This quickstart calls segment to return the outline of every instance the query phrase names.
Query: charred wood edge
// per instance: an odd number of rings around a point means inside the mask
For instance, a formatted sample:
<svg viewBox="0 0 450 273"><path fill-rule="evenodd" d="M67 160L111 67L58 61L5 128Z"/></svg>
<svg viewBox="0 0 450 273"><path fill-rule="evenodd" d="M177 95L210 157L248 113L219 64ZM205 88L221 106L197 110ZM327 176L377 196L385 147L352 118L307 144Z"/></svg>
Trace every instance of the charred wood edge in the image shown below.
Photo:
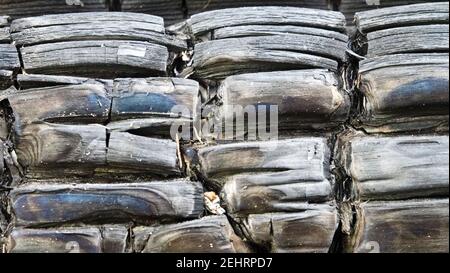
<svg viewBox="0 0 450 273"><path fill-rule="evenodd" d="M357 32L349 41L349 50L357 54L349 54L349 62L342 66L339 72L343 75L343 89L350 94L352 99L352 112L347 122L337 131L335 131L330 139L332 148L331 162L334 164L333 172L336 181L335 186L336 198L340 220L339 226L332 244L330 247L330 252L351 252L357 243L357 239L361 235L364 218L362 217L362 213L352 181L343 170L339 163L339 158L340 154L337 142L337 136L346 130L353 130L354 128L351 121L360 110L362 106L362 96L356 89L358 78L359 62L360 56L365 55L365 46L367 41L364 35ZM198 169L198 158L192 145L184 145L182 154L188 174L193 180L197 180L203 183L207 187L208 185L205 178L201 174ZM202 87L206 91L202 93L203 108L210 103L220 103L220 99L216 94L217 82L192 78L199 81ZM245 231L240 223L241 219L236 219L231 215L227 215L228 219L237 235L246 240ZM179 71L190 61L180 57L173 62L174 74L179 76ZM253 245L254 251L265 252L270 251L266 246L261 246ZM175 34L184 26L181 24L168 29ZM0 233L7 234L11 231L12 227L11 224L2 230L0 227ZM193 42L189 39L189 48L184 54L188 55L192 54ZM130 246L132 246L133 236L131 226L128 234ZM7 221L9 216L5 205L3 209ZM10 188L3 186L4 189L3 194L8 192ZM114 10L120 10L119 4ZM118 0L111 1L118 4ZM364 133L361 128L359 133ZM107 136L107 145L109 145L108 138Z"/></svg>

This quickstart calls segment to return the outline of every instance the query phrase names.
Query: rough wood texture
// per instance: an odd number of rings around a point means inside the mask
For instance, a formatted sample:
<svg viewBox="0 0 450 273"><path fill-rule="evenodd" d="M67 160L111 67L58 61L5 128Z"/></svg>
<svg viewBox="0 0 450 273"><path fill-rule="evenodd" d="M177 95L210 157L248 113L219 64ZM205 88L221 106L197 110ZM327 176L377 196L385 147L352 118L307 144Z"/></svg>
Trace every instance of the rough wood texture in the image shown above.
<svg viewBox="0 0 450 273"><path fill-rule="evenodd" d="M17 50L15 46L11 44L0 44L0 70L6 71L17 72L20 68L20 63L18 54Z"/></svg>
<svg viewBox="0 0 450 273"><path fill-rule="evenodd" d="M23 130L16 131L17 136L15 142L18 161L28 171L26 176L35 178L77 176L91 177L94 173L95 168L105 165L106 161L106 128L100 125L65 125L45 123L37 123L26 126Z"/></svg>
<svg viewBox="0 0 450 273"><path fill-rule="evenodd" d="M360 119L362 124L358 125L365 128L369 132L384 132L418 130L448 130L448 119L449 91L448 87L449 71L449 64L448 53L444 54L403 54L374 58L362 61L360 65L360 74L359 89L364 96L364 103Z"/></svg>
<svg viewBox="0 0 450 273"><path fill-rule="evenodd" d="M121 10L126 11L144 13L155 15L163 17L166 25L169 25L177 23L181 21L185 18L185 10L182 0L121 0Z"/></svg>
<svg viewBox="0 0 450 273"><path fill-rule="evenodd" d="M345 19L342 13L329 11L290 7L246 7L244 8L226 9L206 12L198 14L192 16L189 23L194 35L200 35L213 30L226 27L248 25L271 25L275 22L279 25L291 25L311 27L334 30L338 32L345 32Z"/></svg>
<svg viewBox="0 0 450 273"><path fill-rule="evenodd" d="M273 22L273 25L253 25L235 26L220 28L214 31L212 37L214 40L230 38L246 37L255 36L267 36L274 35L293 34L308 35L331 38L343 42L347 42L349 38L345 34L338 32L330 30L310 27L296 26L290 25L276 25L276 22Z"/></svg>
<svg viewBox="0 0 450 273"><path fill-rule="evenodd" d="M186 107L189 112L187 116L180 116L183 118L192 118L198 103L199 85L196 81L186 79L172 78L148 78L146 79L119 79L115 81L113 95L113 100L111 118L115 120L130 118L157 117L177 118L180 114L172 109L176 106L181 106Z"/></svg>
<svg viewBox="0 0 450 273"><path fill-rule="evenodd" d="M345 60L346 43L332 39L318 36L291 34L280 35L257 37L234 38L209 41L195 45L195 54L193 58L193 67L197 76L208 79L221 79L231 75L256 72L299 69L306 68L324 68L336 71L339 62Z"/></svg>
<svg viewBox="0 0 450 273"><path fill-rule="evenodd" d="M422 25L393 28L372 32L367 35L368 43L367 57L381 56L391 54L411 53L432 52L449 52L449 24L445 25Z"/></svg>
<svg viewBox="0 0 450 273"><path fill-rule="evenodd" d="M8 237L7 248L7 253L123 253L127 252L127 245L128 229L124 226L103 226L101 227L69 227L53 229L33 229L15 228Z"/></svg>
<svg viewBox="0 0 450 273"><path fill-rule="evenodd" d="M341 164L351 178L358 194L358 199L365 200L379 200L406 199L419 197L448 196L449 192L449 136L415 136L381 137L354 136L350 135L341 135L339 149L342 153Z"/></svg>
<svg viewBox="0 0 450 273"><path fill-rule="evenodd" d="M270 252L277 253L327 253L331 245L338 223L338 216L334 207L330 205L319 205L303 212L293 213L253 214L249 216L243 225L247 236L249 240L263 247L267 247Z"/></svg>
<svg viewBox="0 0 450 273"><path fill-rule="evenodd" d="M108 90L112 90L113 82L112 80L94 79L86 78L82 77L60 76L49 75L29 74L17 74L17 81L19 85L21 90L36 88L56 86L78 85L85 84L103 84Z"/></svg>
<svg viewBox="0 0 450 273"><path fill-rule="evenodd" d="M302 187L301 183L309 183L314 188L317 183L323 182L329 180L329 151L327 145L326 140L321 138L301 138L287 140L258 142L249 142L228 144L206 147L198 149L198 154L201 172L211 185L220 188L228 179L230 175L242 174L244 175L257 174L265 177L266 181L274 180L273 189L270 188L271 183L269 181L265 192L261 191L261 196L256 195L252 196L252 187L249 188L248 197L257 203L259 197L262 198L261 203L269 204L287 194L292 198L295 196L295 201L308 198L302 195L300 191L297 195L295 191L288 193L288 189L282 193L278 191L275 181L278 180L279 188L283 188L282 184L298 183L300 188ZM259 181L260 185L256 185L254 189L261 187L267 182ZM243 193L238 189L234 192L228 192L228 194L238 194ZM326 187L323 187L323 194L326 195ZM251 181L242 180L251 185ZM264 197L269 198L269 200L264 200ZM296 202L292 202L294 208ZM229 198L239 198L237 196Z"/></svg>
<svg viewBox="0 0 450 273"><path fill-rule="evenodd" d="M24 70L28 73L36 73L77 76L83 76L103 78L111 78L131 76L142 76L165 75L168 58L168 52L166 47L146 42L128 41L111 41L85 41L63 42L30 46L21 48L21 52L24 65Z"/></svg>
<svg viewBox="0 0 450 273"><path fill-rule="evenodd" d="M226 216L211 216L196 220L177 224L158 227L154 228L148 236L143 251L145 253L243 253L249 251L240 238L236 236L231 226L228 222Z"/></svg>
<svg viewBox="0 0 450 273"><path fill-rule="evenodd" d="M347 19L348 26L354 24L354 17L355 13L368 10L372 10L389 7L416 4L422 3L437 2L446 2L449 0L431 0L433 1L427 0L339 0L339 10L344 14Z"/></svg>
<svg viewBox="0 0 450 273"><path fill-rule="evenodd" d="M65 178L82 178L97 182L96 178L113 176L117 180L121 181L129 177L115 177L119 175L133 175L150 178L157 177L172 177L181 175L177 153L176 143L170 140L155 139L119 132L111 132L107 139L107 128L100 125L68 125L44 123L34 123L21 128L16 128L16 150L19 163L27 170L26 176L31 179L60 179L60 183Z"/></svg>
<svg viewBox="0 0 450 273"><path fill-rule="evenodd" d="M9 195L11 208L14 215L16 226L38 227L59 225L69 223L126 223L132 221L136 223L149 224L157 222L169 222L184 219L191 219L199 217L203 212L202 184L181 180L148 183L120 184L81 184L69 185L47 184L33 184L14 189Z"/></svg>
<svg viewBox="0 0 450 273"><path fill-rule="evenodd" d="M249 0L187 0L187 8L190 15L212 10L224 9L229 8L247 7L256 6L270 6L291 7L297 7L317 9L322 9L327 10L329 7L327 0L316 0L312 1L306 0L254 0L247 1Z"/></svg>
<svg viewBox="0 0 450 273"><path fill-rule="evenodd" d="M7 14L14 18L18 18L42 15L53 13L51 14L93 11L108 11L109 9L108 0L74 0L70 1L62 0L0 0L0 10L2 14Z"/></svg>
<svg viewBox="0 0 450 273"><path fill-rule="evenodd" d="M11 25L11 35L16 44L25 46L44 43L71 41L96 40L122 40L145 41L166 46L175 50L182 50L187 48L186 42L165 34L163 18L155 16L135 13L115 12L91 12L89 13L81 13L58 15L48 15L14 20Z"/></svg>
<svg viewBox="0 0 450 273"><path fill-rule="evenodd" d="M121 132L112 132L109 139L109 145L107 155L107 163L112 169L107 171L109 172L125 174L129 173L146 174L154 174L166 177L181 176L181 171L179 165L179 160L177 156L177 146L174 141L143 137Z"/></svg>
<svg viewBox="0 0 450 273"><path fill-rule="evenodd" d="M407 253L433 253L438 252L449 253L449 199L434 199L432 200L419 200L388 202L377 202L362 204L362 208L364 217L361 233L361 237L358 241L355 252Z"/></svg>
<svg viewBox="0 0 450 273"><path fill-rule="evenodd" d="M25 126L36 121L40 121L62 123L102 123L107 121L109 115L111 100L105 86L100 84L89 84L73 85L35 89L29 89L25 91L19 91L13 94L6 96L14 113L15 119L15 126L22 129ZM0 94L0 100L5 99ZM39 102L39 107L35 107L37 102Z"/></svg>
<svg viewBox="0 0 450 273"><path fill-rule="evenodd" d="M355 19L358 30L362 33L368 33L377 30L386 29L396 27L414 25L437 24L449 24L449 2L440 3L436 2L435 3L431 3L394 7L379 9L356 13Z"/></svg>
<svg viewBox="0 0 450 273"><path fill-rule="evenodd" d="M185 128L191 128L192 124L192 119L188 118L173 118L155 117L153 118L131 119L109 122L107 126L109 132L127 132L134 135L148 137L172 138L171 132L172 128L178 128L182 126ZM179 135L180 139L188 140L192 140L191 132L181 133Z"/></svg>
<svg viewBox="0 0 450 273"><path fill-rule="evenodd" d="M9 25L10 17L5 15L0 15L0 27L4 27Z"/></svg>
<svg viewBox="0 0 450 273"><path fill-rule="evenodd" d="M11 42L10 31L9 27L1 27L0 25L0 43L9 43Z"/></svg>
<svg viewBox="0 0 450 273"><path fill-rule="evenodd" d="M295 71L261 73L249 74L228 77L221 85L218 92L223 101L220 116L232 122L234 113L230 113L226 106L239 105L243 107L250 106L256 107L270 105L274 105L278 106L279 130L320 129L329 129L338 126L347 120L350 108L350 100L348 96L345 92L340 91L340 84L336 74L325 70L301 70Z"/></svg>

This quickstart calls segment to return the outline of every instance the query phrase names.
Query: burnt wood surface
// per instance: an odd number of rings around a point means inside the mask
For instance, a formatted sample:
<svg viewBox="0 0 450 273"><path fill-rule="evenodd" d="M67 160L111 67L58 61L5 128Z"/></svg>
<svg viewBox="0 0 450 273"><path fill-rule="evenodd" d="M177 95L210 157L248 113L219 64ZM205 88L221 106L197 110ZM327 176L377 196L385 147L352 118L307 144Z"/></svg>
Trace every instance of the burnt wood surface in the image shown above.
<svg viewBox="0 0 450 273"><path fill-rule="evenodd" d="M202 188L200 184L184 180L175 180L173 181L161 181L126 184L76 184L72 185L50 184L32 184L15 188L9 196L16 226L38 227L55 226L73 223L95 223L109 224L133 222L147 224L158 222L171 222L186 219L198 218L203 212Z"/></svg>
<svg viewBox="0 0 450 273"><path fill-rule="evenodd" d="M380 137L358 136L345 135L339 140L342 145L338 148L342 158L341 163L348 175L352 179L360 200L380 200L407 199L420 197L449 196L449 179L448 175L449 169L449 140L448 136L416 136Z"/></svg>
<svg viewBox="0 0 450 273"><path fill-rule="evenodd" d="M147 42L133 41L107 40L109 41L94 40L96 41L78 41L62 42L29 46L20 49L24 67L24 71L28 73L49 74L72 76L84 76L104 78L113 78L131 76L146 76L165 75L169 56L167 48L163 46Z"/></svg>

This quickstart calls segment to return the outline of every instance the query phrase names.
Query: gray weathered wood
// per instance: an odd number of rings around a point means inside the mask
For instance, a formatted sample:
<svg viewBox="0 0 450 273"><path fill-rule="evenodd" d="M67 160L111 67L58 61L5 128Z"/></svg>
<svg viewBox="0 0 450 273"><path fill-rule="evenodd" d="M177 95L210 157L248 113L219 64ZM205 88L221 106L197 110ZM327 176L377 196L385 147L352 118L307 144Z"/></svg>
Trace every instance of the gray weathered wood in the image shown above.
<svg viewBox="0 0 450 273"><path fill-rule="evenodd" d="M361 205L364 217L360 232L361 236L356 245L355 252L394 253L435 253L440 252L445 253L449 252L449 199L433 199L431 200L420 200L385 202L373 202Z"/></svg>
<svg viewBox="0 0 450 273"><path fill-rule="evenodd" d="M244 174L230 176L224 179L225 181L222 192L222 196L226 206L227 212L238 215L243 215L253 213L284 212L301 211L308 207L308 202L323 202L332 199L333 193L332 183L326 177L312 177L303 170L286 171L259 173L250 171Z"/></svg>
<svg viewBox="0 0 450 273"><path fill-rule="evenodd" d="M5 15L0 15L0 27L4 27L9 25L10 17Z"/></svg>
<svg viewBox="0 0 450 273"><path fill-rule="evenodd" d="M229 8L247 7L256 6L268 6L297 7L318 9L322 9L327 10L329 7L327 0L316 0L314 1L304 0L244 0L187 0L187 7L190 15L212 10L215 10Z"/></svg>
<svg viewBox="0 0 450 273"><path fill-rule="evenodd" d="M323 37L307 35L291 34L280 35L257 37L234 38L209 41L195 45L195 54L193 58L193 67L197 76L209 79L221 79L231 75L238 74L256 72L299 69L306 68L324 68L336 71L339 62L345 60L346 43L332 39Z"/></svg>
<svg viewBox="0 0 450 273"><path fill-rule="evenodd" d="M449 196L449 136L414 136L380 137L354 136L348 134L342 136L339 140L340 144L338 148L341 153L340 160L358 193L358 198L362 200L381 200L406 199L420 197Z"/></svg>
<svg viewBox="0 0 450 273"><path fill-rule="evenodd" d="M331 205L323 204L304 211L305 212L291 213L253 214L248 217L244 224L245 231L250 241L267 248L271 253L327 253L331 245L336 230L338 225L338 216L335 208Z"/></svg>
<svg viewBox="0 0 450 273"><path fill-rule="evenodd" d="M152 118L132 119L121 120L119 121L114 121L107 124L108 131L113 132L127 132L138 136L171 138L172 134L171 130L175 127L177 128L183 126L183 128L191 128L192 124L192 120L188 118L173 118L156 117ZM180 139L188 140L192 140L191 132L187 132L184 135L182 131L179 135Z"/></svg>
<svg viewBox="0 0 450 273"><path fill-rule="evenodd" d="M89 84L104 84L108 91L112 89L113 84L113 80L93 79L82 77L60 76L50 75L28 74L17 74L17 82L19 85L21 90L36 88L56 86L79 85L88 83Z"/></svg>
<svg viewBox="0 0 450 273"><path fill-rule="evenodd" d="M183 0L121 0L121 10L134 12L145 13L149 14L156 15L163 17L166 25L169 25L177 23L183 20L185 16L185 8L183 5Z"/></svg>
<svg viewBox="0 0 450 273"><path fill-rule="evenodd" d="M63 42L30 46L21 48L21 51L25 72L30 73L96 77L101 78L110 78L132 76L142 76L165 75L168 58L168 52L166 47L146 42L110 40L111 41L85 41Z"/></svg>
<svg viewBox="0 0 450 273"><path fill-rule="evenodd" d="M119 120L129 118L152 117L161 117L176 118L180 115L172 109L176 106L180 106L185 107L188 112L183 118L193 118L194 112L198 104L199 84L195 81L186 79L172 78L148 78L146 79L117 79L114 84L112 109L111 116L112 120Z"/></svg>
<svg viewBox="0 0 450 273"><path fill-rule="evenodd" d="M2 0L0 3L0 10L2 14L7 14L14 18L18 18L42 15L47 14L52 14L95 11L109 11L109 0L75 0L71 1L61 0Z"/></svg>
<svg viewBox="0 0 450 273"><path fill-rule="evenodd" d="M126 184L75 184L71 185L51 184L32 184L16 188L9 194L10 202L16 226L38 227L59 225L69 223L106 223L110 224L133 222L145 224L151 224L157 222L169 222L184 219L191 219L199 217L203 212L202 187L200 183L196 183L185 180L176 180L172 181L163 181Z"/></svg>
<svg viewBox="0 0 450 273"><path fill-rule="evenodd" d="M107 154L108 172L124 174L153 174L166 177L181 176L181 171L179 165L179 160L177 156L177 146L175 142L171 140L167 140L143 137L121 132L112 132L109 139L109 145Z"/></svg>
<svg viewBox="0 0 450 273"><path fill-rule="evenodd" d="M33 122L38 121L65 123L105 123L108 119L111 102L110 96L105 88L101 83L93 84L85 84L40 88L17 92L11 95L6 96L14 113L15 119L15 125L21 128ZM40 107L35 107L38 102ZM0 100L6 97L0 96Z"/></svg>
<svg viewBox="0 0 450 273"><path fill-rule="evenodd" d="M67 41L96 40L123 40L146 41L166 46L175 50L182 50L187 48L186 42L175 38L166 34L162 17L143 14L120 12L90 12L88 13L79 13L59 15L49 15L19 19L12 22L11 27L12 37L16 44L26 46L36 44Z"/></svg>
<svg viewBox="0 0 450 273"><path fill-rule="evenodd" d="M234 143L200 148L198 154L202 174L212 185L220 188L226 181L230 175L241 174L272 174L279 184L286 184L292 181L291 171L306 171L299 178L299 183L306 182L315 182L326 181L329 177L329 151L327 145L326 140L322 138L299 138L294 139L275 141Z"/></svg>
<svg viewBox="0 0 450 273"><path fill-rule="evenodd" d="M339 41L346 42L348 41L348 36L342 33L330 30L317 28L297 26L293 25L252 25L236 26L220 28L216 30L214 30L212 39L216 40L221 39L242 37L259 36L279 35L286 34L296 34L307 35L331 38Z"/></svg>
<svg viewBox="0 0 450 273"><path fill-rule="evenodd" d="M377 30L403 26L414 25L437 24L449 24L449 2L444 2L440 3L436 2L434 3L430 3L393 7L378 9L356 13L355 18L356 24L360 32L367 33Z"/></svg>
<svg viewBox="0 0 450 273"><path fill-rule="evenodd" d="M15 46L11 44L0 44L0 70L2 70L16 72L20 69L20 63L18 54L17 50Z"/></svg>
<svg viewBox="0 0 450 273"><path fill-rule="evenodd" d="M332 128L344 123L347 120L350 108L350 100L347 94L339 89L341 88L337 74L325 70L300 70L296 71L275 72L248 74L229 77L223 81L219 89L218 94L222 97L223 105L220 109L220 116L232 122L234 113L230 113L227 106L238 105L243 107L252 106L256 107L270 105L276 105L278 108L278 118L279 122L278 126L280 130L318 129L323 128Z"/></svg>
<svg viewBox="0 0 450 273"><path fill-rule="evenodd" d="M99 227L68 227L52 229L37 229L15 228L8 237L7 248L7 253L123 253L127 252L127 247L126 242L128 235L128 229L124 226L101 226Z"/></svg>
<svg viewBox="0 0 450 273"><path fill-rule="evenodd" d="M367 35L368 43L367 57L381 56L391 54L411 53L430 52L449 52L449 24L445 25L422 25L393 28L372 32Z"/></svg>
<svg viewBox="0 0 450 273"><path fill-rule="evenodd" d="M346 16L348 25L353 25L354 21L354 17L355 13L368 10L372 10L389 7L416 4L422 3L437 2L446 2L449 0L431 0L433 1L427 0L380 0L376 1L366 0L342 0L334 2L339 2L338 6L340 11Z"/></svg>
<svg viewBox="0 0 450 273"><path fill-rule="evenodd" d="M11 41L10 31L9 27L1 27L0 25L0 43L10 43Z"/></svg>
<svg viewBox="0 0 450 273"><path fill-rule="evenodd" d="M8 237L7 250L8 253L101 253L102 236L99 228L89 227L78 228L70 227L69 228L51 229L29 229L15 228Z"/></svg>
<svg viewBox="0 0 450 273"><path fill-rule="evenodd" d="M243 7L245 8L226 9L206 12L198 14L192 16L189 23L194 35L200 35L213 30L225 27L248 25L273 25L275 21L279 25L292 25L312 27L334 30L340 32L345 32L345 19L342 13L329 11L290 7Z"/></svg>
<svg viewBox="0 0 450 273"><path fill-rule="evenodd" d="M14 74L13 71L8 70L4 70L0 69L0 90L6 89L7 88L11 86L12 84Z"/></svg>
<svg viewBox="0 0 450 273"><path fill-rule="evenodd" d="M48 178L59 177L81 176L89 178L93 176L95 168L106 165L106 127L99 125L67 125L44 123L37 123L26 126L23 130L16 131L16 151L19 163L27 170L27 177L41 178L48 177Z"/></svg>
<svg viewBox="0 0 450 273"><path fill-rule="evenodd" d="M102 253L124 253L129 252L129 243L130 239L129 236L130 228L126 226L116 225L106 225L99 228L101 232L103 241L102 244Z"/></svg>
<svg viewBox="0 0 450 273"><path fill-rule="evenodd" d="M384 132L418 130L448 130L448 119L449 91L448 86L449 72L448 53L444 54L402 54L375 58L362 61L360 65L360 72L359 89L364 96L364 103L360 118L361 122L358 126L365 128L369 132Z"/></svg>
<svg viewBox="0 0 450 273"><path fill-rule="evenodd" d="M146 253L243 253L249 251L244 243L240 238L236 236L226 217L227 216L211 216L197 220L171 225L156 227L149 236L143 252Z"/></svg>

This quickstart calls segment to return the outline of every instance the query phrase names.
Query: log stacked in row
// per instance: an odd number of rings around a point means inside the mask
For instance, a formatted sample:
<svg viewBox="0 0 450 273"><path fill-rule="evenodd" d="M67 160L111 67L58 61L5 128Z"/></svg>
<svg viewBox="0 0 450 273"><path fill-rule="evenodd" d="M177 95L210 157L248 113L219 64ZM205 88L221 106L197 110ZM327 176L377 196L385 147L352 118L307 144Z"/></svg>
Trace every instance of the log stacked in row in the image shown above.
<svg viewBox="0 0 450 273"><path fill-rule="evenodd" d="M0 0L0 15L10 15L13 19L19 18L37 16L48 14L73 13L79 12L108 11L109 9L110 0Z"/></svg>
<svg viewBox="0 0 450 273"><path fill-rule="evenodd" d="M162 17L124 13L84 13L65 15L52 15L19 19L12 22L11 35L22 56L25 73L17 76L17 85L1 92L2 111L13 117L2 120L2 147L9 144L3 155L8 155L12 163L4 168L5 175L1 185L8 193L4 206L9 207L8 220L13 228L5 240L7 252L157 252L205 251L242 252L248 249L234 233L233 229L225 216L209 217L199 220L204 214L203 186L198 182L192 182L185 176L179 144L170 138L171 128L176 125L190 125L193 121L199 90L198 82L186 79L165 77L137 78L123 78L135 75L145 76L168 75L169 67L176 54L186 49L186 42L166 34ZM189 111L180 112L172 110L178 105L186 107Z"/></svg>
<svg viewBox="0 0 450 273"><path fill-rule="evenodd" d="M340 152L338 162L348 178L340 187L347 200L353 200L352 204L344 201L341 205L342 230L345 238L342 251L359 252L448 252L449 200L449 179L448 175L449 161L449 136L368 136L356 133L347 133L339 137L338 148Z"/></svg>
<svg viewBox="0 0 450 273"><path fill-rule="evenodd" d="M232 124L231 131L224 131L217 134L203 129L203 137L220 141L194 147L197 153L186 151L186 159L207 188L219 192L226 210L238 227L240 235L258 249L269 252L328 252L338 225L338 215L334 201L334 178L330 171L331 154L328 134L347 121L350 107L350 101L337 74L346 60L347 37L345 33L345 17L336 12L298 8L248 7L205 12L192 16L188 21L188 33L192 35L194 42L194 54L191 64L182 73L200 80L206 90L203 95L206 110L203 117L205 122L225 121ZM279 120L267 120L264 114L264 123L252 119L268 106L277 106L278 110L270 111ZM281 140L272 139L263 133L270 122L278 127L270 130L279 130ZM241 111L234 111L233 106L242 106ZM248 111L247 106L255 107L256 112ZM234 117L243 117L246 112L249 120ZM219 122L219 127L229 130Z"/></svg>
<svg viewBox="0 0 450 273"><path fill-rule="evenodd" d="M20 63L19 58L16 47L12 43L10 35L10 17L0 15L0 90L4 89L11 85L11 81L13 80L14 74L16 74L20 68Z"/></svg>
<svg viewBox="0 0 450 273"><path fill-rule="evenodd" d="M410 5L412 4L416 4L434 2L448 2L445 0L431 0L433 1L425 0L340 0L337 6L338 10L346 16L348 25L354 25L354 15L358 12L389 7Z"/></svg>
<svg viewBox="0 0 450 273"><path fill-rule="evenodd" d="M420 130L448 131L448 114L449 94L448 90L449 66L449 18L448 11L449 7L448 3L440 3L422 4L391 8L359 13L355 17L360 34L358 50L366 57L360 63L358 88L363 95L362 110L359 126L371 132L380 132Z"/></svg>
<svg viewBox="0 0 450 273"><path fill-rule="evenodd" d="M448 252L448 2L372 11L356 15L359 32L350 51L347 47L346 20L342 13L298 8L258 7L212 11L192 16L182 27L187 27L178 37L167 33L161 17L126 13L92 13L37 17L14 20L4 39L7 45L12 40L19 47L25 73L16 76L14 86L0 93L0 149L3 159L0 163L0 232L6 236L0 243L9 252L412 252ZM241 113L252 118L251 107L267 110L267 106L278 106L269 116L259 117L255 125L239 119ZM190 128L199 118L203 126L212 121L231 121L233 134L205 126ZM353 77L353 59L362 58L358 77ZM279 130L279 140L265 130L275 122L271 130ZM230 106L249 107L235 112ZM176 75L197 80L169 77ZM195 110L205 110L200 117Z"/></svg>
<svg viewBox="0 0 450 273"><path fill-rule="evenodd" d="M339 136L336 148L336 166L340 167L341 182L339 186L340 198L341 227L344 238L341 251L358 252L448 252L449 161L448 112L449 97L448 80L448 2L412 5L357 13L355 19L359 33L356 49L365 57L360 63L359 74L356 89L361 93L360 112L353 123L367 133L348 131Z"/></svg>

